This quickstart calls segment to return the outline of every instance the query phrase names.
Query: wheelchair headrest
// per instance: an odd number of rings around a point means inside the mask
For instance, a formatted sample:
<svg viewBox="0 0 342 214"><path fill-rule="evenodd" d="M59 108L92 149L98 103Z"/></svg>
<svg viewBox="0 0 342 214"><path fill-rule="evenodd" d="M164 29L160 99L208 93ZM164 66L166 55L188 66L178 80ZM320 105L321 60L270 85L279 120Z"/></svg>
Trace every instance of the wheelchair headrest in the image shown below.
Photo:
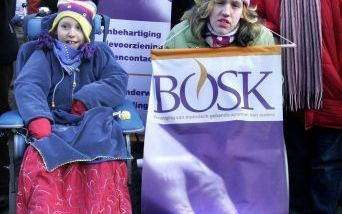
<svg viewBox="0 0 342 214"><path fill-rule="evenodd" d="M55 17L56 17L56 14L47 15L45 16L41 16L37 14L32 14L24 17L24 27L23 25L24 30L24 34L28 41L29 40L33 40L37 39L40 34L44 29L49 30ZM101 34L103 29L102 28L102 24L105 22L101 20L106 18L101 15L97 14L96 15L93 21L93 26L91 36L92 39L94 39L94 34Z"/></svg>

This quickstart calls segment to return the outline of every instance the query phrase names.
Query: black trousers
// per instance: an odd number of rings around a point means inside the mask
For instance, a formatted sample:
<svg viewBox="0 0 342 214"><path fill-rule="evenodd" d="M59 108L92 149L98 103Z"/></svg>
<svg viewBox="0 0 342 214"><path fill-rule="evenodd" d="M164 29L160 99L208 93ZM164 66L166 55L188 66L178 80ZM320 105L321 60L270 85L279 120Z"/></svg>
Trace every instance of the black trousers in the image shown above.
<svg viewBox="0 0 342 214"><path fill-rule="evenodd" d="M285 137L288 158L289 174L290 196L290 208L300 213L307 214L335 214L337 209L339 197L342 197L342 130L319 127L314 127L309 130L304 130L304 121L300 118L289 115L285 115L284 119Z"/></svg>
<svg viewBox="0 0 342 214"><path fill-rule="evenodd" d="M4 167L8 165L9 165L9 161L7 143L7 136L0 129L0 185L0 195L7 195L8 193L9 175L9 170ZM13 67L13 63L9 64L3 65L0 65L0 114L1 114L9 110L9 106L8 97L9 89L11 82L14 68Z"/></svg>

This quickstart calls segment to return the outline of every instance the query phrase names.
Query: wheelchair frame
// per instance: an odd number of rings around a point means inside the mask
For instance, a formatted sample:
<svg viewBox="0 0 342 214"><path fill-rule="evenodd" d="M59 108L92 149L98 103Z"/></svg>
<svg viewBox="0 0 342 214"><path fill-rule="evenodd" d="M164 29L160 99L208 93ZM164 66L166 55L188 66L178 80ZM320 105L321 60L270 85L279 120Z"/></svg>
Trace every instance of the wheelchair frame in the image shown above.
<svg viewBox="0 0 342 214"><path fill-rule="evenodd" d="M9 169L10 173L9 190L9 213L15 213L16 207L17 181L21 163L26 147L25 136L27 131L24 126L24 123L17 110L13 110L0 115L0 128L9 131L10 136L8 144L10 162ZM144 132L144 125L134 105L131 101L126 100L126 101L113 109L119 117L118 122L122 130L127 148L128 151L131 152L131 146L130 135L135 134L140 134ZM32 15L24 16L24 32L27 40L35 40L41 31L41 23L42 17L36 14ZM94 21L92 35L102 33L103 30L105 33L109 25L109 17L97 14ZM31 45L33 47L34 42L28 41L23 44L18 53L18 58L24 58L23 63L24 64L33 51L27 53L23 53L23 46L27 46ZM131 184L132 166L132 160L127 160L128 176L128 184ZM119 116L123 113L127 115L127 111L131 117L123 119ZM103 36L103 41L106 41L106 32ZM19 69L24 65L17 65L17 69Z"/></svg>

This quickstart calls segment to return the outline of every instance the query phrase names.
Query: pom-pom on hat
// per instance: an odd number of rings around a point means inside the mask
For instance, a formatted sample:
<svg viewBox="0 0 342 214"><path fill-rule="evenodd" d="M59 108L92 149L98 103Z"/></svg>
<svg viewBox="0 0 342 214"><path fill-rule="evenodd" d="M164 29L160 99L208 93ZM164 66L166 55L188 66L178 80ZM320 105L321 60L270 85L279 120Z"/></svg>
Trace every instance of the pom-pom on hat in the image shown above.
<svg viewBox="0 0 342 214"><path fill-rule="evenodd" d="M196 4L203 3L201 2L207 1L209 0L194 0ZM245 3L247 5L251 4L250 3L250 0L242 0L244 4Z"/></svg>
<svg viewBox="0 0 342 214"><path fill-rule="evenodd" d="M57 16L56 17L50 30L50 32L54 30L57 26L60 20L65 17L70 17L74 19L79 23L86 38L86 42L90 42L90 39L89 39L92 28L92 23L94 18L96 14L96 4L89 0L59 0L57 4L58 10Z"/></svg>

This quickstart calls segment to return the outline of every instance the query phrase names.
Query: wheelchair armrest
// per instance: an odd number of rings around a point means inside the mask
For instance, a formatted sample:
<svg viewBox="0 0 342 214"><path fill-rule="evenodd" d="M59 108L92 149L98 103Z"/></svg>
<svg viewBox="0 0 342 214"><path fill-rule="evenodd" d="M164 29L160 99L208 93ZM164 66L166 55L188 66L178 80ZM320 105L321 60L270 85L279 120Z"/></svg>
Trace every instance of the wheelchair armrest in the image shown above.
<svg viewBox="0 0 342 214"><path fill-rule="evenodd" d="M22 128L24 125L24 123L21 117L18 112L18 111L13 110L11 111L6 112L1 115L0 116L0 128L7 129L18 128Z"/></svg>
<svg viewBox="0 0 342 214"><path fill-rule="evenodd" d="M114 108L114 111L119 112L127 111L131 114L129 119L119 119L118 122L122 129L125 134L134 133L142 133L144 130L144 126L139 114L131 101L126 100L125 102L118 106ZM13 110L3 113L0 117L0 128L10 129L11 128L21 128L25 125L21 117L18 112L18 111Z"/></svg>
<svg viewBox="0 0 342 214"><path fill-rule="evenodd" d="M10 157L11 165L13 165L16 161L21 159L24 153L26 146L24 137L17 133L15 133L10 137L8 146L9 144ZM3 129L18 129L24 127L24 123L21 117L18 112L18 111L13 110L3 113L0 117L0 128Z"/></svg>
<svg viewBox="0 0 342 214"><path fill-rule="evenodd" d="M114 111L118 113L119 115L118 122L122 129L124 134L141 133L143 133L144 129L144 125L143 122L140 117L139 114L131 101L125 99L124 103L123 103L118 106L114 107ZM126 118L121 117L120 114L124 114L122 113L127 111L130 115Z"/></svg>

